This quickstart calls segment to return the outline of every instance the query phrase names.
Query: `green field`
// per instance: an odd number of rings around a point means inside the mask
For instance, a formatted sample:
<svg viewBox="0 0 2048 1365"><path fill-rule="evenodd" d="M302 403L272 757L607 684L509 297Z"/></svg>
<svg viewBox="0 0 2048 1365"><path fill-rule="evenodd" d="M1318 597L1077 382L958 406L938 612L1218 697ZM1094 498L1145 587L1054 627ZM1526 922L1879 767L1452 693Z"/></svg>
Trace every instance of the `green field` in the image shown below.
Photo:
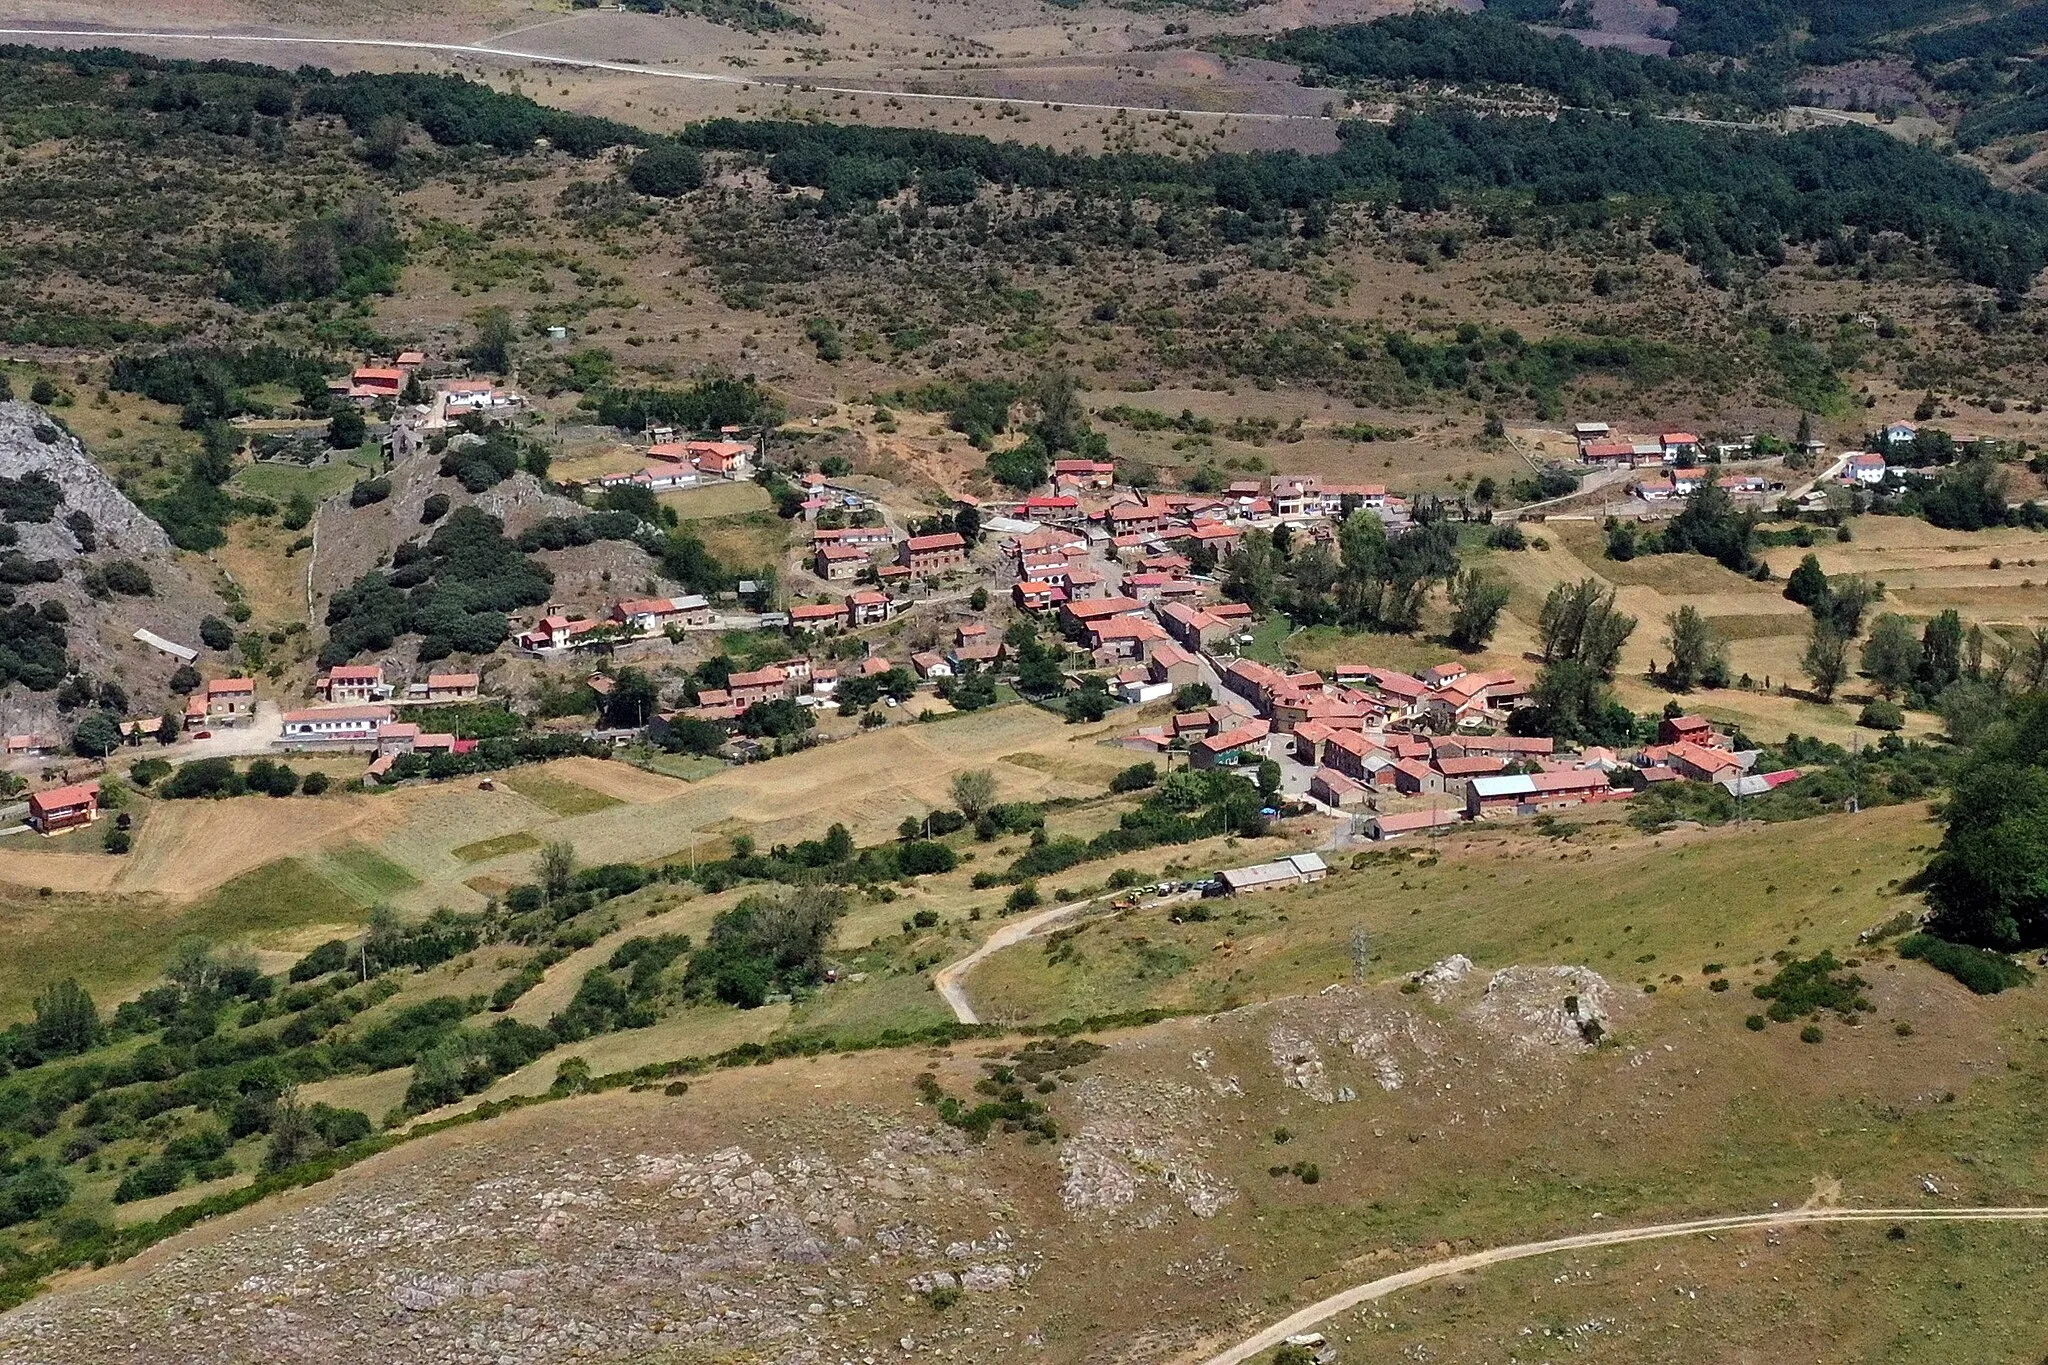
<svg viewBox="0 0 2048 1365"><path fill-rule="evenodd" d="M420 884L418 879L403 867L367 846L354 844L316 856L314 864L318 871L345 894L366 905L376 903Z"/></svg>
<svg viewBox="0 0 2048 1365"><path fill-rule="evenodd" d="M685 781L693 782L725 770L729 765L722 760L714 757L683 754L656 753L641 760L635 760L635 764L655 773Z"/></svg>
<svg viewBox="0 0 2048 1365"><path fill-rule="evenodd" d="M539 771L522 771L503 780L511 789L556 815L564 818L593 813L621 803L615 798Z"/></svg>
<svg viewBox="0 0 2048 1365"><path fill-rule="evenodd" d="M317 504L375 472L370 467L375 461L352 455L347 458L338 458L326 466L308 468L282 463L253 463L241 469L234 482L236 487L253 496L267 497L282 503L296 493L303 492Z"/></svg>
<svg viewBox="0 0 2048 1365"><path fill-rule="evenodd" d="M528 831L517 831L477 841L451 849L452 856L465 863L479 862L539 847L540 841Z"/></svg>
<svg viewBox="0 0 2048 1365"><path fill-rule="evenodd" d="M772 505L765 490L750 481L717 483L709 486L664 494L659 500L662 504L674 509L680 518L690 520L725 517L765 510Z"/></svg>
<svg viewBox="0 0 2048 1365"><path fill-rule="evenodd" d="M367 903L345 892L303 859L291 858L267 864L227 883L196 903L173 903L153 897L115 897L78 894L27 896L0 901L0 928L11 948L0 960L0 1021L25 1017L35 996L49 983L74 976L104 1003L128 994L154 980L180 938L197 935L219 943L254 941L260 945L264 935L305 925L355 923L363 919Z"/></svg>
<svg viewBox="0 0 2048 1365"><path fill-rule="evenodd" d="M1537 961L1585 963L1615 982L1699 992L1701 963L1722 960L1741 985L1776 951L1852 950L1857 932L1883 921L1912 900L1899 891L1939 836L1922 806L1912 805L1788 823L1646 836L1611 815L1559 841L1525 825L1464 827L1434 843L1405 842L1330 856L1336 875L1314 886L1204 903L1210 920L1174 924L1167 909L1100 920L1071 937L1070 952L1032 942L993 957L967 983L977 1007L1042 1020L1159 1006L1203 1009L1317 989L1351 976L1350 936L1355 927L1368 934L1376 979L1415 971L1456 952L1486 967Z"/></svg>

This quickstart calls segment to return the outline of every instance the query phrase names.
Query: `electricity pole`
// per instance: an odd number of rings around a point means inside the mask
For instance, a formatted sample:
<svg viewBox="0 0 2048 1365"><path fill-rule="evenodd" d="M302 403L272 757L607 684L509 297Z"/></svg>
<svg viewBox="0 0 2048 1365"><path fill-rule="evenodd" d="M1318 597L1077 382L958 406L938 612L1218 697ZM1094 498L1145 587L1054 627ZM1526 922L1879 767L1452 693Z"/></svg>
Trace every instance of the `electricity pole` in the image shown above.
<svg viewBox="0 0 2048 1365"><path fill-rule="evenodd" d="M1369 940L1366 932L1362 926L1354 926L1350 938L1350 948L1353 966L1354 984L1361 986L1365 983L1366 968L1370 958Z"/></svg>

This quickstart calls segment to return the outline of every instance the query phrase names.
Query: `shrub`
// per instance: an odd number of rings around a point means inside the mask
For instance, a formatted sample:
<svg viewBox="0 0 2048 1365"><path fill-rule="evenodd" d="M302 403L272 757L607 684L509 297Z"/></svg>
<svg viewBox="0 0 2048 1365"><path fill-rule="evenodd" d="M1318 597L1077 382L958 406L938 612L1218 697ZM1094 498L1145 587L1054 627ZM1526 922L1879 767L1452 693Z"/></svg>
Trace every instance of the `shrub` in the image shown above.
<svg viewBox="0 0 2048 1365"><path fill-rule="evenodd" d="M1749 1014L1745 1020L1745 1027L1752 1031L1763 1031L1767 1026L1767 1021L1762 1014Z"/></svg>
<svg viewBox="0 0 2048 1365"><path fill-rule="evenodd" d="M898 865L904 875L911 876L950 872L957 866L957 857L949 846L935 842L919 840L904 844L899 852Z"/></svg>
<svg viewBox="0 0 2048 1365"><path fill-rule="evenodd" d="M1995 994L2007 989L2030 984L2033 973L2006 955L1991 950L1953 943L1926 933L1916 933L1901 941L1897 948L1902 957L1921 961L1951 976L1974 993L1981 995Z"/></svg>
<svg viewBox="0 0 2048 1365"><path fill-rule="evenodd" d="M291 982L305 982L340 971L346 964L348 957L348 944L342 939L333 939L322 943L289 968L288 975Z"/></svg>
<svg viewBox="0 0 2048 1365"><path fill-rule="evenodd" d="M352 487L349 497L350 507L359 508L381 502L388 498L391 492L391 484L388 479L379 477L360 481Z"/></svg>
<svg viewBox="0 0 2048 1365"><path fill-rule="evenodd" d="M1129 767L1115 775L1109 783L1109 790L1117 794L1147 789L1156 785L1158 778L1157 766L1151 762L1143 762Z"/></svg>
<svg viewBox="0 0 2048 1365"><path fill-rule="evenodd" d="M316 796L325 792L330 787L330 780L324 772L316 770L305 775L301 785L301 790L305 795Z"/></svg>
<svg viewBox="0 0 2048 1365"><path fill-rule="evenodd" d="M153 595L153 582L147 570L133 560L116 558L99 569L99 579L110 591L130 596Z"/></svg>
<svg viewBox="0 0 2048 1365"><path fill-rule="evenodd" d="M146 788L162 777L171 772L173 765L165 759L152 757L143 759L133 764L130 770L130 777L138 786Z"/></svg>
<svg viewBox="0 0 2048 1365"><path fill-rule="evenodd" d="M1799 1037L1802 1042L1810 1044L1817 1044L1823 1041L1824 1035L1819 1025L1809 1024L1801 1029Z"/></svg>
<svg viewBox="0 0 2048 1365"><path fill-rule="evenodd" d="M447 494L437 492L428 496L423 503L420 519L423 524L431 524L437 522L448 513L452 502Z"/></svg>
<svg viewBox="0 0 2048 1365"><path fill-rule="evenodd" d="M1808 959L1786 959L1770 981L1752 988L1755 997L1772 1001L1766 1012L1770 1018L1782 1022L1811 1014L1820 1009L1831 1009L1846 1018L1854 1012L1871 1008L1870 1002L1858 993L1868 984L1857 975L1841 971L1842 965L1831 952L1824 951Z"/></svg>
<svg viewBox="0 0 2048 1365"><path fill-rule="evenodd" d="M1895 702L1879 699L1867 703L1861 710L1856 724L1863 727L1887 731L1897 731L1903 728L1905 720L1902 708Z"/></svg>
<svg viewBox="0 0 2048 1365"><path fill-rule="evenodd" d="M174 799L242 795L248 789L245 780L235 769L231 761L225 758L210 758L183 763L160 790L163 796Z"/></svg>
<svg viewBox="0 0 2048 1365"><path fill-rule="evenodd" d="M1043 903L1036 881L1025 881L1013 889L1006 900L1005 907L1007 912L1016 913L1032 909Z"/></svg>
<svg viewBox="0 0 2048 1365"><path fill-rule="evenodd" d="M227 650L233 648L235 641L235 633L233 627L226 621L219 617L210 615L202 618L199 627L199 634L203 644L208 648L216 650Z"/></svg>
<svg viewBox="0 0 2048 1365"><path fill-rule="evenodd" d="M702 159L697 150L675 143L661 143L651 148L636 158L627 173L628 183L640 193L656 197L675 198L701 187L705 177Z"/></svg>

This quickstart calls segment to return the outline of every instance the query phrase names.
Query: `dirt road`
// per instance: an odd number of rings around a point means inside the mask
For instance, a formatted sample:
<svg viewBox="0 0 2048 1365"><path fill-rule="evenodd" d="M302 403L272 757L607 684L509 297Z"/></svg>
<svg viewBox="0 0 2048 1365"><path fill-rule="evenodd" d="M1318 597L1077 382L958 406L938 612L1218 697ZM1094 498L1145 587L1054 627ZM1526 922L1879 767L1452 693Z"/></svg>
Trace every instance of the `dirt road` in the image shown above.
<svg viewBox="0 0 2048 1365"><path fill-rule="evenodd" d="M964 993L964 979L975 967L994 954L1040 934L1054 930L1091 909L1113 906L1115 897L1113 893L1046 909L1004 925L972 952L940 969L934 978L934 987L954 1013L957 1022L971 1025L982 1022ZM1149 909L1191 897L1196 893L1182 892L1143 900L1135 908Z"/></svg>
<svg viewBox="0 0 2048 1365"><path fill-rule="evenodd" d="M934 987L953 1012L957 1022L976 1025L981 1022L968 1000L962 983L967 974L988 957L1079 914L1103 898L1092 898L1041 911L1002 926L971 953L941 968L934 978Z"/></svg>
<svg viewBox="0 0 2048 1365"><path fill-rule="evenodd" d="M620 73L642 78L657 78L736 86L774 86L833 94L887 96L902 100L973 105L989 101L988 94L946 94L881 86L830 85L797 78L784 79L757 73L744 75L679 70L491 46L398 39L147 30L65 29L46 27L0 27L0 35L18 39L80 38L109 43L125 40L235 45L240 44L383 48L513 60ZM1175 113L1182 117L1273 123L1332 123L1333 115L1272 112L1248 112L1082 102L1062 98L1063 109L1110 113L1157 114Z"/></svg>
<svg viewBox="0 0 2048 1365"><path fill-rule="evenodd" d="M1489 1249L1430 1263L1362 1284L1321 1300L1215 1355L1180 1357L1181 1361L1206 1365L1242 1365L1284 1343L1289 1336L1309 1332L1339 1314L1407 1288L1503 1262L1566 1251L1588 1249L1708 1233L1818 1223L1934 1221L2048 1221L2048 1207L2001 1207L1943 1210L1938 1209L1804 1207L1757 1214L1733 1215L1602 1231Z"/></svg>

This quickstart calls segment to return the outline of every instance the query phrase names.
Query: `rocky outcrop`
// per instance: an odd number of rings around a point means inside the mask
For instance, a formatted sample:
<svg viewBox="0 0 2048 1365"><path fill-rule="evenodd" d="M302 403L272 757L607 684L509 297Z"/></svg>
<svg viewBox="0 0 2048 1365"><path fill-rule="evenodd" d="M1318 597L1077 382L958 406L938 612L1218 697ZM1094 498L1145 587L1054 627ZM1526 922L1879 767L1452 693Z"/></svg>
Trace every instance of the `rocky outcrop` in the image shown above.
<svg viewBox="0 0 2048 1365"><path fill-rule="evenodd" d="M77 509L90 516L100 551L133 557L170 554L173 545L163 529L139 509L91 460L78 440L56 424L44 410L26 402L0 402L0 477L16 479L38 472L63 488L65 505L51 523L18 523L21 550L31 558L72 558L83 553L77 539L64 525L64 513Z"/></svg>

